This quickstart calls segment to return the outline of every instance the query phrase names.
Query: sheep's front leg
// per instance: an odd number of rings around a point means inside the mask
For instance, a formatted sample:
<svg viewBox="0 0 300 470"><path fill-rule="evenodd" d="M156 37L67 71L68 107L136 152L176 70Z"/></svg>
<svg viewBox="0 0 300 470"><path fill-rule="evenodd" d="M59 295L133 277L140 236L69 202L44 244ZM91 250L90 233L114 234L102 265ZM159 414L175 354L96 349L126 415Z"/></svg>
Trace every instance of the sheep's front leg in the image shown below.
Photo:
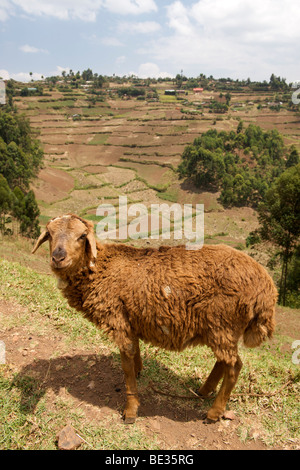
<svg viewBox="0 0 300 470"><path fill-rule="evenodd" d="M225 410L226 404L230 397L230 395L237 381L240 371L242 367L242 362L238 355L235 365L233 366L224 363L224 378L221 387L213 404L211 408L208 410L207 417L209 420L216 421L222 417Z"/></svg>
<svg viewBox="0 0 300 470"><path fill-rule="evenodd" d="M123 417L126 424L131 424L135 422L136 417L139 404L136 377L135 361L134 357L129 356L120 350L122 368L124 372L125 376L126 389L127 399L125 408L123 413Z"/></svg>
<svg viewBox="0 0 300 470"><path fill-rule="evenodd" d="M207 397L212 392L214 392L219 382L222 378L224 374L225 367L225 363L217 361L213 369L210 374L205 383L197 392L200 396Z"/></svg>
<svg viewBox="0 0 300 470"><path fill-rule="evenodd" d="M134 345L135 355L134 355L135 373L137 378L139 377L140 373L143 368L143 365L140 353L139 343L139 339L135 339L133 343Z"/></svg>

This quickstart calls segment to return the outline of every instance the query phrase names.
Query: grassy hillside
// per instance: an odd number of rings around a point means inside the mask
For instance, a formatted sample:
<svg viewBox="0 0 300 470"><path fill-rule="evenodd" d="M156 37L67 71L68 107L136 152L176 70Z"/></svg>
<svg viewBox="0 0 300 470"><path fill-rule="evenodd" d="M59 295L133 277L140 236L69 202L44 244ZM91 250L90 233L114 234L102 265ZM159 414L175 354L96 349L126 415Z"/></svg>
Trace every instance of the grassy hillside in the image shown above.
<svg viewBox="0 0 300 470"><path fill-rule="evenodd" d="M249 124L257 124L265 130L276 129L283 134L285 145L294 144L300 151L299 136L299 118L288 106L288 100L285 100L279 111L267 104L278 98L279 94L271 91L256 92L248 88L232 90L229 110L224 114L215 113L209 103L220 101L221 84L215 89L205 90L199 95L190 90L183 95L173 96L164 95L165 89L173 88L175 84L164 82L150 86L143 84L145 100L139 97L121 96L122 87L129 89L130 84L119 85L110 82L100 96L91 94L90 88L72 88L67 84L49 88L47 84L43 85L44 96L18 97L16 103L19 110L25 112L43 144L45 155L45 165L33 187L42 214L41 223L60 213L71 211L86 216L95 214L97 206L104 201L116 205L119 195L127 195L130 202L142 202L148 206L158 202L204 203L206 214L215 213L213 226L207 216L205 220L206 235L210 236L216 233L228 233L227 238L238 245L244 242L250 231L256 228L255 217L251 217L247 229L243 227L238 234L233 224L240 225L240 220L249 220L249 213L243 208L233 212L225 210L217 201L219 193L201 192L187 179L181 181L175 171L179 164L185 147L201 134L211 129L230 131L235 130L242 119L246 128ZM224 219L230 219L232 227L224 230Z"/></svg>
<svg viewBox="0 0 300 470"><path fill-rule="evenodd" d="M224 421L207 427L202 421L205 412L212 403L212 399L199 400L192 393L207 376L214 363L213 355L206 347L189 349L180 354L168 352L142 343L143 370L139 383L141 409L136 424L127 428L122 425L121 412L125 397L125 390L118 352L110 340L67 305L56 287L53 277L2 259L0 263L1 284L0 289L1 298L0 302L1 322L0 337L6 346L7 365L1 365L0 394L0 449L55 449L55 434L69 422L85 440L81 448L110 449L143 449L170 448L174 432L185 424L185 436L174 448L213 448L205 441L212 432L221 448L232 448L234 439L238 439L238 448L254 448L266 446L294 448L299 440L299 382L299 366L292 363L292 342L299 337L299 311L277 308L278 327L274 339L257 349L246 349L241 344L240 351L244 365L236 388L229 404L236 417L235 421ZM196 435L198 444L193 446L188 442L189 434ZM166 422L173 423L172 431L167 429ZM159 433L158 423L165 429ZM41 265L45 262L41 254ZM225 439L226 433L232 437Z"/></svg>

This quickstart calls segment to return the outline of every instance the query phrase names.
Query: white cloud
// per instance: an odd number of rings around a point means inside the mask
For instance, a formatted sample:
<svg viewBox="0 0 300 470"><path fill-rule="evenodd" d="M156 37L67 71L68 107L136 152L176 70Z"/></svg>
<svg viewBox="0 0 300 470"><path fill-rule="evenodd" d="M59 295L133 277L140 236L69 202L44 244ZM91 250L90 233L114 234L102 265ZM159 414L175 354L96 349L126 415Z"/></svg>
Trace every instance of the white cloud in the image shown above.
<svg viewBox="0 0 300 470"><path fill-rule="evenodd" d="M218 36L225 34L229 37L238 35L241 40L246 42L255 40L270 41L275 43L282 41L295 35L299 38L300 34L299 22L300 18L299 0L286 0L284 9L280 0L243 0L243 2L237 2L234 0L203 0L194 3L189 12L198 25L202 27L204 31L217 33Z"/></svg>
<svg viewBox="0 0 300 470"><path fill-rule="evenodd" d="M123 14L140 14L153 12L158 10L154 0L104 0L104 6L110 11L114 13Z"/></svg>
<svg viewBox="0 0 300 470"><path fill-rule="evenodd" d="M69 73L71 69L68 67L63 67L58 65L56 68L56 70L50 73L50 76L54 76L61 75L64 70L67 74Z"/></svg>
<svg viewBox="0 0 300 470"><path fill-rule="evenodd" d="M101 43L106 46L110 46L117 47L123 46L123 44L117 38L112 36L113 37L107 37L101 38Z"/></svg>
<svg viewBox="0 0 300 470"><path fill-rule="evenodd" d="M103 0L81 0L12 0L14 4L20 7L26 14L37 16L47 16L54 17L61 20L78 19L85 21L95 21L98 12L103 3Z"/></svg>
<svg viewBox="0 0 300 470"><path fill-rule="evenodd" d="M10 1L8 0L0 0L0 21L6 21L9 17L9 16L13 14L13 7Z"/></svg>
<svg viewBox="0 0 300 470"><path fill-rule="evenodd" d="M172 77L172 74L160 70L159 66L156 64L151 62L147 62L140 65L138 71L136 72L130 72L129 75L135 75L141 78L163 78Z"/></svg>
<svg viewBox="0 0 300 470"><path fill-rule="evenodd" d="M177 0L167 6L167 23L169 27L169 31L157 38L153 38L147 45L141 48L139 52L145 54L155 62L160 62L173 64L174 73L182 68L186 71L191 69L193 76L202 72L208 74L213 73L217 76L229 76L236 78L268 79L272 72L287 78L295 73L299 67L300 11L298 0L288 0L283 4L278 0L244 0L240 2L233 0L203 0L191 2Z"/></svg>
<svg viewBox="0 0 300 470"><path fill-rule="evenodd" d="M118 31L121 33L129 33L136 34L134 33L143 34L149 34L154 33L160 30L161 28L160 24L154 21L144 21L142 22L121 22L118 26Z"/></svg>
<svg viewBox="0 0 300 470"><path fill-rule="evenodd" d="M48 51L44 49L33 47L35 46L31 46L27 44L25 45L19 47L21 48L19 48L22 52L29 53L48 53Z"/></svg>
<svg viewBox="0 0 300 470"><path fill-rule="evenodd" d="M180 1L176 1L167 7L168 25L172 28L179 34L187 35L191 35L193 27L188 16L188 10Z"/></svg>
<svg viewBox="0 0 300 470"><path fill-rule="evenodd" d="M10 76L8 71L4 69L0 69L0 77L5 80L11 79L10 78Z"/></svg>
<svg viewBox="0 0 300 470"><path fill-rule="evenodd" d="M14 12L16 6L28 15L41 17L42 16L53 17L62 20L80 20L88 22L95 22L98 14L102 7L110 12L124 15L129 14L137 15L157 11L155 0L68 0L0 0L0 21L6 21Z"/></svg>
<svg viewBox="0 0 300 470"><path fill-rule="evenodd" d="M126 56L124 55L122 56L120 56L116 58L115 63L118 67L119 66L125 63L126 59Z"/></svg>
<svg viewBox="0 0 300 470"><path fill-rule="evenodd" d="M89 42L91 45L95 46L99 46L103 45L106 46L123 47L125 45L115 36L108 36L100 37L96 34L90 34L92 35L81 34L81 36L84 40Z"/></svg>
<svg viewBox="0 0 300 470"><path fill-rule="evenodd" d="M13 79L17 81L24 82L28 82L32 80L41 80L43 74L34 72L31 76L28 72L10 73L6 70L2 69L1 71L0 69L0 77L1 77L5 80Z"/></svg>

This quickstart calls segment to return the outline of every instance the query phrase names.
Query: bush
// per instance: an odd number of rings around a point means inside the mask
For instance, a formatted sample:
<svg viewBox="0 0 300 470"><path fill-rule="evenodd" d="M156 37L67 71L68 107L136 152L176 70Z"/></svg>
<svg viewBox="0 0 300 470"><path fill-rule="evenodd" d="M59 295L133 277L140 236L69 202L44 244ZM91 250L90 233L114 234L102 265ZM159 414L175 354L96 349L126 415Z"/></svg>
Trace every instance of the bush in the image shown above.
<svg viewBox="0 0 300 470"><path fill-rule="evenodd" d="M8 222L6 215L9 214L20 222L20 232L29 236L35 237L39 234L38 221L39 210L33 192L28 190L31 179L36 175L40 167L43 157L43 152L40 147L39 142L32 138L29 123L22 115L14 114L3 109L5 110L0 112L0 219L0 229L2 233L7 233L6 225Z"/></svg>
<svg viewBox="0 0 300 470"><path fill-rule="evenodd" d="M287 167L295 165L299 160L299 156L295 148L288 149L284 146L283 137L275 130L265 132L258 126L251 124L243 131L243 126L239 123L237 131L223 132L217 132L214 128L194 140L193 144L186 147L182 155L182 160L178 168L180 175L191 177L197 187L221 192L219 200L225 206L248 206L257 207L259 203L264 197L269 187L283 172Z"/></svg>

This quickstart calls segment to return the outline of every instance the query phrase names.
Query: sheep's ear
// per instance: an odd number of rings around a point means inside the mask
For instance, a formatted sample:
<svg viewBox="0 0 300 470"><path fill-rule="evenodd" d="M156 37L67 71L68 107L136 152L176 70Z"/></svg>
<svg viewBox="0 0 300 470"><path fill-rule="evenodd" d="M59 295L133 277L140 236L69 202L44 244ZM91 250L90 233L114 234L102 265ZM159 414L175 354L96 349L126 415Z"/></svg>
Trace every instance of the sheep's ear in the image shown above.
<svg viewBox="0 0 300 470"><path fill-rule="evenodd" d="M96 241L94 233L94 224L89 222L88 224L89 228L89 231L87 236L87 240L89 244L91 253L93 257L93 258L97 258L97 252Z"/></svg>
<svg viewBox="0 0 300 470"><path fill-rule="evenodd" d="M46 229L39 237L32 251L32 254L34 254L39 247L39 246L45 242L49 239L49 233Z"/></svg>

